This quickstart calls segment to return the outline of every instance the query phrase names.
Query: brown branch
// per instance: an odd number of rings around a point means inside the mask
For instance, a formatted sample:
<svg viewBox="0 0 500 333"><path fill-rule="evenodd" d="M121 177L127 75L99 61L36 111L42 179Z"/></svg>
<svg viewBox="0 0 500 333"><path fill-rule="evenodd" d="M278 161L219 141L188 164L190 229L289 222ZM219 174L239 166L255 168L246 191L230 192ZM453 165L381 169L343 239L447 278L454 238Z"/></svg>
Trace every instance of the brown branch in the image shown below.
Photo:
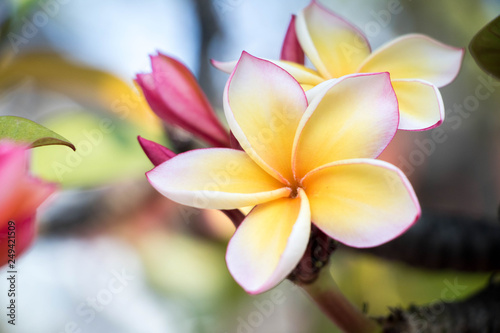
<svg viewBox="0 0 500 333"><path fill-rule="evenodd" d="M359 251L376 255L388 259L401 261L409 265L429 269L450 269L475 272L500 270L500 223L496 221L476 220L462 216L424 212L421 219L403 235L390 242L378 247L359 250Z"/></svg>
<svg viewBox="0 0 500 333"><path fill-rule="evenodd" d="M309 284L299 284L322 311L342 332L351 333L380 333L381 331L377 322L369 318L359 309L350 302L342 293L338 288L328 269L320 273L316 282Z"/></svg>
<svg viewBox="0 0 500 333"><path fill-rule="evenodd" d="M330 238L314 225L312 225L310 237L306 250L301 260L297 266L288 277L288 279L297 284L310 284L316 281L322 268L326 266L329 262L330 257L336 247L336 242Z"/></svg>
<svg viewBox="0 0 500 333"><path fill-rule="evenodd" d="M388 317L376 319L382 325L384 333L435 333L439 332L462 333L491 333L500 332L500 278L495 281L492 280L488 285L476 294L461 302L447 303L436 303L424 306L410 306L410 309L404 310L399 308L391 309L391 313Z"/></svg>

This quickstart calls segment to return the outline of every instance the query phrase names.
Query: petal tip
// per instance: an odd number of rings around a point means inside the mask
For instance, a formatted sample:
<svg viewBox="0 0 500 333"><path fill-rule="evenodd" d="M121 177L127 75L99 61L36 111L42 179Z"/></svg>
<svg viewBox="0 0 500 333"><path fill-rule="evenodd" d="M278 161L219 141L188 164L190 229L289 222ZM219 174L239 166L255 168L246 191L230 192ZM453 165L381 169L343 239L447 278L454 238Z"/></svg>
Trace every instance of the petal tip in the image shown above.
<svg viewBox="0 0 500 333"><path fill-rule="evenodd" d="M292 14L290 22L286 32L284 40L282 46L280 56L280 60L286 61L290 61L295 63L303 65L305 62L305 55L304 51L301 46L297 36L296 27L296 15Z"/></svg>
<svg viewBox="0 0 500 333"><path fill-rule="evenodd" d="M222 63L221 62L211 58L210 60L209 58L209 61L213 67L218 68L218 64Z"/></svg>
<svg viewBox="0 0 500 333"><path fill-rule="evenodd" d="M332 10L317 0L312 0L311 2L304 10L308 8L313 8L315 7L325 13L326 13L331 16L338 20L357 34L362 38L368 48L368 49L371 53L371 46L365 34L362 30L345 18Z"/></svg>
<svg viewBox="0 0 500 333"><path fill-rule="evenodd" d="M421 131L430 130L435 128L439 126L444 122L445 116L445 109L443 100L441 94L439 90L435 85L430 82L423 80L416 79L412 80L402 80L410 82L413 81L431 87L434 91L437 102L439 114L439 118L436 122L424 127L418 126L414 127L408 126L410 124L403 125L397 129L408 131Z"/></svg>

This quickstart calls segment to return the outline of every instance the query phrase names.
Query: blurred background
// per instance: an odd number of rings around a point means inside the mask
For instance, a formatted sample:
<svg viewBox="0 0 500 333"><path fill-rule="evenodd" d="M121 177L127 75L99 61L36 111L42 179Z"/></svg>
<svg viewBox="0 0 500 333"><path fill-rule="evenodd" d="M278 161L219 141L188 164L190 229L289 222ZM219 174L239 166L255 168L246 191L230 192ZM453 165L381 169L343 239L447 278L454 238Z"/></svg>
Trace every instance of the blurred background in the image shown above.
<svg viewBox="0 0 500 333"><path fill-rule="evenodd" d="M228 76L210 67L209 58L225 61L237 59L243 50L260 57L278 59L290 16L309 4L308 0L275 1L249 0L0 0L0 115L18 115L41 123L76 144L76 153L60 145L33 150L33 170L39 176L61 184L61 190L39 211L40 234L33 247L19 260L18 316L15 328L0 319L0 332L47 333L85 332L130 333L269 333L308 333L337 332L333 326L299 289L286 281L275 290L258 296L247 296L228 273L224 260L226 244L233 231L232 223L218 211L201 211L179 206L158 195L146 181L144 173L153 167L137 144L137 135L168 145L161 122L154 116L134 85L135 73L150 72L149 56L159 51L178 58L194 72L215 108L221 112L222 90ZM467 51L461 72L454 82L442 90L447 116L437 141L433 132L399 132L383 156L407 173L425 210L457 214L479 219L496 219L500 193L500 84L480 70ZM444 270L426 270L342 247L333 254L330 269L340 287L352 301L375 316L386 315L389 307L463 299L484 285L490 274ZM386 15L393 1L348 0L320 0L365 31L373 49L404 33L423 33L450 45L466 48L474 34L500 12L499 0L438 1L434 2L399 0L400 12ZM429 245L422 241L413 251L417 254ZM489 93L487 98L477 99L477 90ZM1 283L0 295L6 294L7 282ZM7 297L0 297L0 306L6 305Z"/></svg>

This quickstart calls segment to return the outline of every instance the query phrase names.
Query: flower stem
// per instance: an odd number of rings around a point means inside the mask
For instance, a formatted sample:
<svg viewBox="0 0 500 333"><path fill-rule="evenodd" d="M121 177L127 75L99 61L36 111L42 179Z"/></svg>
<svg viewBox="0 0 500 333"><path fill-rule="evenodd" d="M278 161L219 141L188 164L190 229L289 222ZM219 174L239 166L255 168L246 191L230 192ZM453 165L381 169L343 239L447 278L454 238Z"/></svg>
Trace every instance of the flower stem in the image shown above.
<svg viewBox="0 0 500 333"><path fill-rule="evenodd" d="M349 333L374 333L382 332L381 328L376 322L371 320L349 301L341 292L338 288L328 268L322 270L318 278L314 283L308 284L299 284L316 303L321 310L344 332Z"/></svg>

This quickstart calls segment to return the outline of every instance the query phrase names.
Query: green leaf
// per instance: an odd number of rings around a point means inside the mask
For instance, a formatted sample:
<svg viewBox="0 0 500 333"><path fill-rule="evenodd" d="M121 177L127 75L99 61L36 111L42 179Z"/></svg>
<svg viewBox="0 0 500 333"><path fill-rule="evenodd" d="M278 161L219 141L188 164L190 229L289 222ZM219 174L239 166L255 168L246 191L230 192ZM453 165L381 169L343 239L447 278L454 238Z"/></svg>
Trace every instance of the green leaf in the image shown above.
<svg viewBox="0 0 500 333"><path fill-rule="evenodd" d="M486 72L500 79L500 15L490 22L475 35L470 43L469 48L470 51L477 64Z"/></svg>
<svg viewBox="0 0 500 333"><path fill-rule="evenodd" d="M50 145L64 145L69 147L75 151L75 146L63 137L43 126L25 118L14 116L0 116L0 139L9 139L16 142L24 142L30 144L31 147L36 147Z"/></svg>

